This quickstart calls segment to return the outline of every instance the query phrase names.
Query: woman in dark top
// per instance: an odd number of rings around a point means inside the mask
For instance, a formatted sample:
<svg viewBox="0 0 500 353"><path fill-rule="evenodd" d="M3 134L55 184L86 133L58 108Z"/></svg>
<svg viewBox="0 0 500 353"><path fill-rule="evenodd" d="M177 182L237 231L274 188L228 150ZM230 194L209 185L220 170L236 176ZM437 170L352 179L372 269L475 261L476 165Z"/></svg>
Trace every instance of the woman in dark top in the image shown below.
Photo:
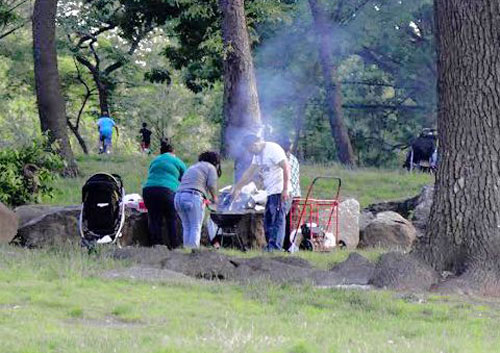
<svg viewBox="0 0 500 353"><path fill-rule="evenodd" d="M199 157L199 162L190 167L184 175L175 197L175 207L181 219L183 228L183 241L184 247L191 248L197 248L200 244L201 231L204 214L205 204L205 199L210 199L217 203L217 180L221 175L220 157L218 153L214 152L204 152Z"/></svg>
<svg viewBox="0 0 500 353"><path fill-rule="evenodd" d="M166 220L167 230L168 230L167 245L170 249L180 246L177 235L177 218L174 205L174 196L183 175L186 170L185 164L173 154L173 147L169 144L162 141L161 150L161 154L152 161L149 167L148 176L147 180L143 188L143 196L145 204L148 210L148 224L151 241L151 245L163 244L163 221Z"/></svg>

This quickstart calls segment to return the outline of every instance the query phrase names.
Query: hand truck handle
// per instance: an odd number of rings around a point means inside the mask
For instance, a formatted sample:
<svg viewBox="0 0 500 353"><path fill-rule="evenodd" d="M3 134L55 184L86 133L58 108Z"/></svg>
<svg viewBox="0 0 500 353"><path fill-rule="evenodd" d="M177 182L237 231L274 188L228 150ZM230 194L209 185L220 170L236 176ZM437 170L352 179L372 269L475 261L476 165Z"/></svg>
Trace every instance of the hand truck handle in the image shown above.
<svg viewBox="0 0 500 353"><path fill-rule="evenodd" d="M306 201L308 200L313 188L317 181L323 179L323 180L327 179L332 180L337 180L338 184L337 189L337 191L334 198L337 201L340 195L340 190L342 185L342 181L341 178L337 177L329 176L319 176L314 178L308 189L307 195L306 197Z"/></svg>

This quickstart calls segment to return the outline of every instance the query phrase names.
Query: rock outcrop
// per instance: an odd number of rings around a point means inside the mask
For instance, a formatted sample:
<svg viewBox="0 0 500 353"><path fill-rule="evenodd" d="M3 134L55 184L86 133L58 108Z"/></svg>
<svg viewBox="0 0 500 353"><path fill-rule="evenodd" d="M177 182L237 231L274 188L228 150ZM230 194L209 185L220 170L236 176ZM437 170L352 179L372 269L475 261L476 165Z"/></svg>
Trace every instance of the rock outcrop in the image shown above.
<svg viewBox="0 0 500 353"><path fill-rule="evenodd" d="M366 207L363 211L373 213L371 214L376 215L379 213L391 211L400 214L403 218L408 218L412 212L418 205L420 195L407 199L403 200L390 201L373 204Z"/></svg>
<svg viewBox="0 0 500 353"><path fill-rule="evenodd" d="M397 213L389 211L377 214L376 218L371 221L361 234L360 242L358 248L379 247L393 249L406 249L411 247L417 236L417 232L414 226L407 220Z"/></svg>
<svg viewBox="0 0 500 353"><path fill-rule="evenodd" d="M68 206L66 207L60 207L50 210L45 209L41 215L29 220L23 219L23 225L20 227L16 236L12 242L15 244L27 247L34 248L58 246L66 245L79 240L78 227L78 219L80 211L80 206Z"/></svg>
<svg viewBox="0 0 500 353"><path fill-rule="evenodd" d="M16 235L18 226L18 219L15 213L8 208L2 203L0 201L0 244L8 244L13 238Z"/></svg>
<svg viewBox="0 0 500 353"><path fill-rule="evenodd" d="M33 248L62 246L73 243L78 244L81 242L78 225L80 212L80 206L66 206L58 207L36 206L21 206L15 210L21 221L17 234L12 241L13 244ZM126 222L123 229L123 236L120 242L123 246L132 245L148 245L149 239L147 225L147 215L138 213L130 210L126 210L127 213Z"/></svg>
<svg viewBox="0 0 500 353"><path fill-rule="evenodd" d="M433 202L434 186L432 185L425 185L422 189L419 195L405 200L390 201L370 205L362 210L360 220L360 229L362 233L375 216L380 213L390 211L398 213L404 218L411 220L419 233L419 235L425 232L426 226L430 215L431 207Z"/></svg>

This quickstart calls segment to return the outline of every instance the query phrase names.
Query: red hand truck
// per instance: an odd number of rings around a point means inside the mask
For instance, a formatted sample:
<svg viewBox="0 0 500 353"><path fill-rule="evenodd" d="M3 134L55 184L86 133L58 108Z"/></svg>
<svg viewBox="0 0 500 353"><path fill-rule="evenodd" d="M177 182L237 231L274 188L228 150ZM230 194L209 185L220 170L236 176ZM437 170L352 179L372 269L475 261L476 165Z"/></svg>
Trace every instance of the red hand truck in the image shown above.
<svg viewBox="0 0 500 353"><path fill-rule="evenodd" d="M294 198L290 214L290 226L291 232L290 236L291 244L291 248L297 249L297 247L305 250L316 251L329 251L339 244L339 223L338 214L340 190L342 185L341 179L337 177L323 176L314 178L307 191L306 198ZM319 180L333 180L337 181L337 187L333 199L323 199L311 197L314 187Z"/></svg>

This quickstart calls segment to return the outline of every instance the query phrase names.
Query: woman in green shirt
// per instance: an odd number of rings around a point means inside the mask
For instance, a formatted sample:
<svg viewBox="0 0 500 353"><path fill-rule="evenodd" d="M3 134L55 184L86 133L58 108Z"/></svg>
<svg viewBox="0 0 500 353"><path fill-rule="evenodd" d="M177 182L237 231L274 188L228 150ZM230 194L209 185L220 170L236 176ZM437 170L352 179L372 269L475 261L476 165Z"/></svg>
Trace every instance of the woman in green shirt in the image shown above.
<svg viewBox="0 0 500 353"><path fill-rule="evenodd" d="M185 164L173 154L173 147L168 143L162 141L160 155L153 160L149 166L148 177L143 189L143 196L145 204L148 210L148 223L151 245L163 244L163 221L165 218L168 233L166 245L171 249L178 247L180 243L177 233L177 217L174 205L174 196L183 175L186 170Z"/></svg>

